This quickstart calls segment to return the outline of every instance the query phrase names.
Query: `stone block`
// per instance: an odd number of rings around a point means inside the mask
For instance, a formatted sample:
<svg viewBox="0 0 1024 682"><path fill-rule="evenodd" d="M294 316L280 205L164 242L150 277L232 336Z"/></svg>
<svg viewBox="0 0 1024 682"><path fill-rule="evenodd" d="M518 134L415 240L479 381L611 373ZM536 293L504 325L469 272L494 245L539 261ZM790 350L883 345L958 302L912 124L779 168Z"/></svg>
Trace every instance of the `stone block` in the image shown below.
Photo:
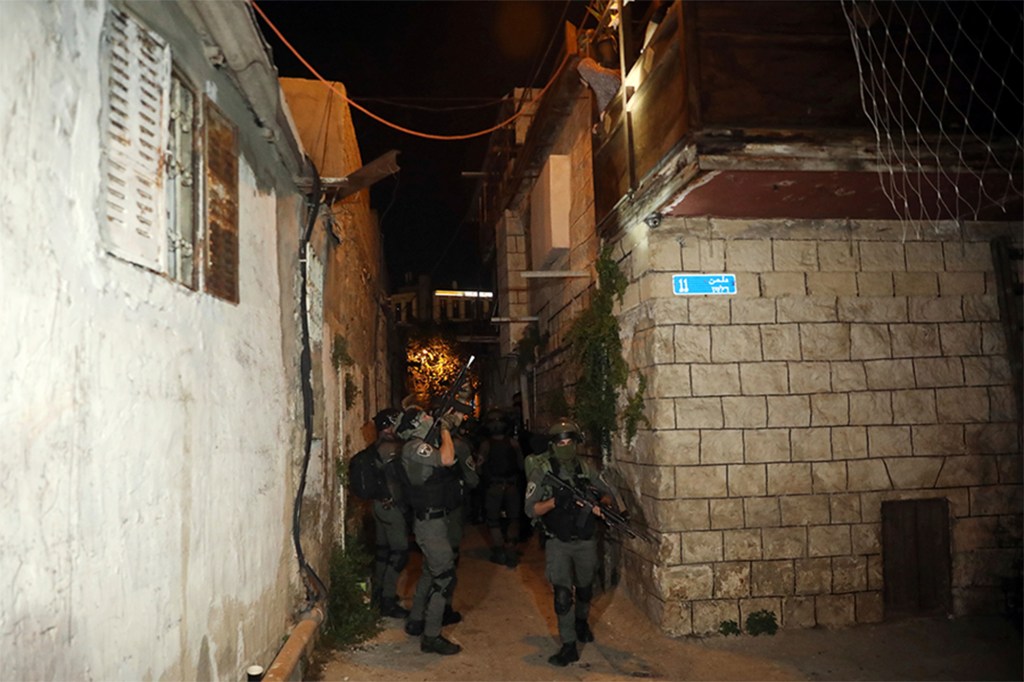
<svg viewBox="0 0 1024 682"><path fill-rule="evenodd" d="M869 459L867 460L848 460L847 465L848 487L849 491L879 491L893 489L883 460L877 459Z"/></svg>
<svg viewBox="0 0 1024 682"><path fill-rule="evenodd" d="M655 271L665 271L675 273L682 271L682 246L677 238L662 239L652 238L649 241L649 268Z"/></svg>
<svg viewBox="0 0 1024 682"><path fill-rule="evenodd" d="M767 361L776 360L801 360L799 325L795 324L765 325L760 328L763 359Z"/></svg>
<svg viewBox="0 0 1024 682"><path fill-rule="evenodd" d="M860 269L859 260L859 251L854 243L850 241L822 241L817 243L819 268L824 272L854 272Z"/></svg>
<svg viewBox="0 0 1024 682"><path fill-rule="evenodd" d="M642 302L642 312L652 321L654 326L688 325L689 321L688 304L676 296L671 298L659 298L647 299Z"/></svg>
<svg viewBox="0 0 1024 682"><path fill-rule="evenodd" d="M648 330L649 335L648 342L650 345L650 357L653 364L670 364L676 362L674 335L674 326L659 326Z"/></svg>
<svg viewBox="0 0 1024 682"><path fill-rule="evenodd" d="M818 494L844 492L848 489L848 473L846 463L841 461L834 462L812 462L812 481L813 493Z"/></svg>
<svg viewBox="0 0 1024 682"><path fill-rule="evenodd" d="M939 272L938 277L938 283L939 293L944 296L982 295L986 292L985 272Z"/></svg>
<svg viewBox="0 0 1024 682"><path fill-rule="evenodd" d="M857 294L857 281L855 272L809 272L806 277L807 292L810 296L821 297L832 297L853 296Z"/></svg>
<svg viewBox="0 0 1024 682"><path fill-rule="evenodd" d="M765 495L767 490L766 465L762 464L744 464L742 465L730 465L727 470L728 480L729 497L743 497Z"/></svg>
<svg viewBox="0 0 1024 682"><path fill-rule="evenodd" d="M1004 327L1000 324L989 322L984 322L979 325L981 333L981 353L988 355L1004 355L1007 351L1007 347Z"/></svg>
<svg viewBox="0 0 1024 682"><path fill-rule="evenodd" d="M698 430L659 430L652 433L652 444L650 456L650 464L673 465L699 465L699 451L700 435Z"/></svg>
<svg viewBox="0 0 1024 682"><path fill-rule="evenodd" d="M842 556L850 554L851 548L851 534L849 525L822 525L808 527L808 555L813 557L830 556Z"/></svg>
<svg viewBox="0 0 1024 682"><path fill-rule="evenodd" d="M654 507L657 526L661 532L670 532L704 530L710 530L709 508L707 500L670 499L672 500L657 500Z"/></svg>
<svg viewBox="0 0 1024 682"><path fill-rule="evenodd" d="M777 311L777 319L779 323L794 323L834 322L838 319L835 297L819 296L813 297L806 296L800 297L780 298L776 300Z"/></svg>
<svg viewBox="0 0 1024 682"><path fill-rule="evenodd" d="M773 271L772 256L772 245L770 240L732 240L725 243L725 264L728 272L754 272L759 273Z"/></svg>
<svg viewBox="0 0 1024 682"><path fill-rule="evenodd" d="M996 543L997 533L1000 526L998 517L970 517L972 518L955 519L952 530L953 534L952 543L957 552L969 551L993 547Z"/></svg>
<svg viewBox="0 0 1024 682"><path fill-rule="evenodd" d="M776 320L776 305L774 300L769 298L735 298L730 301L731 309L731 319L733 324L773 324Z"/></svg>
<svg viewBox="0 0 1024 682"><path fill-rule="evenodd" d="M861 520L860 504L861 502L859 494L835 494L828 497L829 513L829 518L831 523L860 524ZM854 553L857 554L856 549L854 546ZM851 528L851 537L853 532L853 528Z"/></svg>
<svg viewBox="0 0 1024 682"><path fill-rule="evenodd" d="M1008 358L1004 356L984 355L986 356L969 357L963 358L964 376L964 383L969 386L981 386L999 384L1012 384L1013 380Z"/></svg>
<svg viewBox="0 0 1024 682"><path fill-rule="evenodd" d="M857 277L858 291L861 296L890 297L894 295L893 273L865 272L858 272Z"/></svg>
<svg viewBox="0 0 1024 682"><path fill-rule="evenodd" d="M913 272L927 272L932 273L943 272L945 268L942 246L941 242L906 242L905 247L907 270Z"/></svg>
<svg viewBox="0 0 1024 682"><path fill-rule="evenodd" d="M763 295L770 299L781 299L789 297L802 297L807 295L806 278L804 273L796 272L766 272L760 276L760 288Z"/></svg>
<svg viewBox="0 0 1024 682"><path fill-rule="evenodd" d="M715 577L714 598L735 598L748 597L750 593L750 563L745 561L714 564L714 571Z"/></svg>
<svg viewBox="0 0 1024 682"><path fill-rule="evenodd" d="M855 604L855 596L851 594L843 594L841 595L820 595L816 597L815 610L815 615L818 626L829 628L844 628L856 623Z"/></svg>
<svg viewBox="0 0 1024 682"><path fill-rule="evenodd" d="M691 323L697 325L724 325L730 323L730 309L728 297L724 296L712 296L701 298L689 298L688 303L688 315Z"/></svg>
<svg viewBox="0 0 1024 682"><path fill-rule="evenodd" d="M724 421L721 406L721 399L716 397L705 397L701 398L681 398L675 399L675 420L678 428L689 429L709 429L722 428Z"/></svg>
<svg viewBox="0 0 1024 682"><path fill-rule="evenodd" d="M833 593L840 593L861 592L867 589L867 558L863 556L837 556L832 559L833 585Z"/></svg>
<svg viewBox="0 0 1024 682"><path fill-rule="evenodd" d="M936 422L937 413L936 408L936 397L934 389L917 389L915 390L898 390L892 392L893 421L897 424L932 424Z"/></svg>
<svg viewBox="0 0 1024 682"><path fill-rule="evenodd" d="M744 454L746 463L773 462L783 462L791 460L789 429L754 429L744 431Z"/></svg>
<svg viewBox="0 0 1024 682"><path fill-rule="evenodd" d="M883 564L880 554L876 553L868 556L868 577L869 589L874 590L881 590L883 587Z"/></svg>
<svg viewBox="0 0 1024 682"><path fill-rule="evenodd" d="M990 421L995 422L1002 422L1020 419L1020 413L1017 408L1014 390L1010 385L1005 386L991 386L987 389L989 397Z"/></svg>
<svg viewBox="0 0 1024 682"><path fill-rule="evenodd" d="M981 326L975 322L953 323L944 324L939 327L940 345L946 355L953 356L976 355L981 352L981 345L982 337Z"/></svg>
<svg viewBox="0 0 1024 682"><path fill-rule="evenodd" d="M940 323L963 321L962 296L947 296L937 297L917 297L909 299L908 314L910 322L917 323L935 322Z"/></svg>
<svg viewBox="0 0 1024 682"><path fill-rule="evenodd" d="M810 395L811 405L811 424L815 426L841 426L849 423L849 399L847 394L825 393ZM823 373L829 377L828 369L824 367Z"/></svg>
<svg viewBox="0 0 1024 682"><path fill-rule="evenodd" d="M945 264L944 270L951 272L991 272L993 267L991 248L988 242L949 241L943 243L943 249Z"/></svg>
<svg viewBox="0 0 1024 682"><path fill-rule="evenodd" d="M907 271L905 253L903 244L898 242L859 242L861 270L865 272L890 272Z"/></svg>
<svg viewBox="0 0 1024 682"><path fill-rule="evenodd" d="M789 495L808 494L812 492L811 463L775 463L767 466L767 491L769 495Z"/></svg>
<svg viewBox="0 0 1024 682"><path fill-rule="evenodd" d="M1016 425L1010 422L979 425L973 424L965 426L965 440L970 452L982 454L1020 453Z"/></svg>
<svg viewBox="0 0 1024 682"><path fill-rule="evenodd" d="M786 364L782 362L764 362L762 363L743 363L739 365L739 383L743 394L748 396L779 395L789 393L788 373Z"/></svg>
<svg viewBox="0 0 1024 682"><path fill-rule="evenodd" d="M740 622L738 602L734 600L704 600L692 602L693 613L693 634L698 635L704 635L718 632L722 623L727 621Z"/></svg>
<svg viewBox="0 0 1024 682"><path fill-rule="evenodd" d="M759 329L756 325L744 325L732 324L727 326L712 326L711 331L711 341L712 361L718 363L760 361L762 357L761 350L761 339Z"/></svg>
<svg viewBox="0 0 1024 682"><path fill-rule="evenodd" d="M795 590L795 574L792 560L783 560L779 561L754 561L751 565L751 592L753 596L786 595L793 595Z"/></svg>
<svg viewBox="0 0 1024 682"><path fill-rule="evenodd" d="M711 562L718 562L723 560L722 545L722 532L716 531L692 531L681 533L681 548L682 560L684 564L689 564Z"/></svg>
<svg viewBox="0 0 1024 682"><path fill-rule="evenodd" d="M768 423L770 427L793 427L810 426L810 405L809 396L803 395L795 396L771 396L767 397L768 417Z"/></svg>
<svg viewBox="0 0 1024 682"><path fill-rule="evenodd" d="M867 381L864 363L851 361L852 362L830 362L831 372L831 386L833 391L842 392L864 391L867 387Z"/></svg>
<svg viewBox="0 0 1024 682"><path fill-rule="evenodd" d="M817 244L813 241L791 240L781 240L775 239L772 244L773 256L773 269L780 272L789 271L813 271L818 269L817 252Z"/></svg>
<svg viewBox="0 0 1024 682"><path fill-rule="evenodd" d="M657 499L667 499L675 496L674 484L675 480L674 468L670 466L656 466L630 465L635 467L631 478L639 483L641 494Z"/></svg>
<svg viewBox="0 0 1024 682"><path fill-rule="evenodd" d="M795 578L795 593L803 595L826 594L831 591L832 584L831 561L828 557L799 559L794 562Z"/></svg>
<svg viewBox="0 0 1024 682"><path fill-rule="evenodd" d="M681 498L699 498L726 497L728 492L725 466L716 466L700 465L700 466L676 467L676 495Z"/></svg>
<svg viewBox="0 0 1024 682"><path fill-rule="evenodd" d="M877 555L881 550L881 527L880 523L860 523L851 525L851 541L852 553L856 555ZM869 560L869 586L876 586L881 585L880 581L873 583L870 582L871 570L871 564Z"/></svg>
<svg viewBox="0 0 1024 682"><path fill-rule="evenodd" d="M894 488L901 490L911 490L935 487L939 471L943 469L943 458L937 457L915 457L910 458L904 457L887 458L885 461L890 479Z"/></svg>
<svg viewBox="0 0 1024 682"><path fill-rule="evenodd" d="M935 487L961 487L993 485L1000 482L998 467L996 458L991 456L968 455L966 456L954 456L939 458L943 463L940 474L936 471ZM921 458L914 457L914 461ZM973 508L972 512L977 513Z"/></svg>
<svg viewBox="0 0 1024 682"><path fill-rule="evenodd" d="M695 325L675 325L674 333L675 360L679 363L710 362L711 356L710 327Z"/></svg>
<svg viewBox="0 0 1024 682"><path fill-rule="evenodd" d="M962 297L963 303L963 319L967 321L992 322L998 321L1000 317L997 297L993 294L988 295L968 296Z"/></svg>
<svg viewBox="0 0 1024 682"><path fill-rule="evenodd" d="M934 272L894 272L894 295L907 297L920 296L937 296L939 292L938 275Z"/></svg>
<svg viewBox="0 0 1024 682"><path fill-rule="evenodd" d="M763 558L771 560L776 559L793 559L806 557L806 529L802 527L779 527L762 529Z"/></svg>
<svg viewBox="0 0 1024 682"><path fill-rule="evenodd" d="M646 415L651 424L651 428L656 429L668 430L676 428L675 415L675 403L674 399L665 398L663 399L651 398L645 400L645 405Z"/></svg>
<svg viewBox="0 0 1024 682"><path fill-rule="evenodd" d="M733 363L728 364L691 364L691 389L694 396L712 396L735 395L740 394L740 381L739 366Z"/></svg>
<svg viewBox="0 0 1024 682"><path fill-rule="evenodd" d="M744 453L742 431L736 430L707 430L701 432L701 464L729 464L742 463Z"/></svg>
<svg viewBox="0 0 1024 682"><path fill-rule="evenodd" d="M890 324L890 334L893 352L893 357L910 357L914 358L928 356L938 356L942 354L939 342L938 326L931 324L925 324L910 323L906 324Z"/></svg>
<svg viewBox="0 0 1024 682"><path fill-rule="evenodd" d="M710 502L710 517L711 529L740 529L744 527L743 510L742 499L712 499ZM731 479L730 481L730 495L731 493Z"/></svg>
<svg viewBox="0 0 1024 682"><path fill-rule="evenodd" d="M848 297L840 297L837 301L837 313L839 321L844 321L864 323L891 323L906 322L908 318L907 299L898 297Z"/></svg>
<svg viewBox="0 0 1024 682"><path fill-rule="evenodd" d="M801 347L803 360L850 360L850 325L846 323L828 323L812 324L800 324Z"/></svg>
<svg viewBox="0 0 1024 682"><path fill-rule="evenodd" d="M779 497L751 497L744 500L744 512L746 525L751 528L759 528L780 526Z"/></svg>
<svg viewBox="0 0 1024 682"><path fill-rule="evenodd" d="M892 357L892 345L888 326L884 324L850 324L850 352L851 358L857 360L887 358Z"/></svg>
<svg viewBox="0 0 1024 682"><path fill-rule="evenodd" d="M767 424L767 406L766 399L762 396L752 396L750 397L722 397L722 405L725 428L764 428ZM743 366L740 370L741 384L743 380Z"/></svg>
<svg viewBox="0 0 1024 682"><path fill-rule="evenodd" d="M762 552L761 530L757 528L748 528L746 529L732 529L723 531L723 554L726 561L743 561L760 560Z"/></svg>
<svg viewBox="0 0 1024 682"><path fill-rule="evenodd" d="M913 362L909 359L901 359L897 360L873 360L864 362L868 390L898 389L913 388L916 384L913 369Z"/></svg>
<svg viewBox="0 0 1024 682"><path fill-rule="evenodd" d="M834 459L858 459L868 457L867 436L866 428L861 426L852 426L848 427L839 427L832 429L832 455Z"/></svg>
<svg viewBox="0 0 1024 682"><path fill-rule="evenodd" d="M792 393L804 393L811 394L828 392L832 390L830 364L826 362L791 362L788 367L789 373L789 382Z"/></svg>
<svg viewBox="0 0 1024 682"><path fill-rule="evenodd" d="M963 424L926 424L911 427L911 438L913 445L913 452L914 456L939 455L955 455L967 452Z"/></svg>
<svg viewBox="0 0 1024 682"><path fill-rule="evenodd" d="M685 364L666 364L656 366L649 376L646 397L653 398L663 398L688 397L692 395L692 390L690 384L690 366Z"/></svg>
<svg viewBox="0 0 1024 682"><path fill-rule="evenodd" d="M962 360L958 357L941 357L939 358L918 358L913 360L915 377L919 388L934 387L963 386L964 382L964 372Z"/></svg>
<svg viewBox="0 0 1024 682"><path fill-rule="evenodd" d="M878 623L883 622L884 616L883 595L881 591L872 591L868 592L860 592L855 594L855 617L858 624Z"/></svg>
<svg viewBox="0 0 1024 682"><path fill-rule="evenodd" d="M709 598L713 595L714 576L712 564L696 564L675 566L655 572L655 583L661 596L667 600L681 600L690 601Z"/></svg>
<svg viewBox="0 0 1024 682"><path fill-rule="evenodd" d="M826 428L796 428L791 430L792 458L794 462L827 461L833 458L830 436L830 430Z"/></svg>
<svg viewBox="0 0 1024 682"><path fill-rule="evenodd" d="M788 629L804 629L813 628L815 625L814 597L792 596L794 597L786 597L783 601L783 624Z"/></svg>
<svg viewBox="0 0 1024 682"><path fill-rule="evenodd" d="M829 497L822 495L799 495L797 496L787 496L779 499L781 514L781 524L785 526L805 526L829 524Z"/></svg>

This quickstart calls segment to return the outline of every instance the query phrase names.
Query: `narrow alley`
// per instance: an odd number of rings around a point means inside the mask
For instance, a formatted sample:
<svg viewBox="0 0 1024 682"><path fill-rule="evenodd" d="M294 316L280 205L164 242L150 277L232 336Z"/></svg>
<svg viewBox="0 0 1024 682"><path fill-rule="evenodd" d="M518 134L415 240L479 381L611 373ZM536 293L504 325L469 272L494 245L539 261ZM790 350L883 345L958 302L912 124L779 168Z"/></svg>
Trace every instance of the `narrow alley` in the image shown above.
<svg viewBox="0 0 1024 682"><path fill-rule="evenodd" d="M311 678L333 682L451 680L620 680L625 679L708 680L1021 680L1023 659L1021 635L1002 617L920 619L864 625L842 630L781 630L774 636L748 637L671 638L662 634L636 607L620 587L597 595L592 616L596 642L582 646L580 662L561 669L547 664L547 658L558 646L550 588L544 577L544 556L535 536L522 545L523 557L515 570L489 562L484 525L466 526L454 605L463 615L463 622L445 628L445 635L464 648L457 656L439 656L420 653L418 637L406 636L401 619L384 619L384 630L372 640L346 650L322 653ZM420 555L414 551L399 588L408 603L420 571Z"/></svg>

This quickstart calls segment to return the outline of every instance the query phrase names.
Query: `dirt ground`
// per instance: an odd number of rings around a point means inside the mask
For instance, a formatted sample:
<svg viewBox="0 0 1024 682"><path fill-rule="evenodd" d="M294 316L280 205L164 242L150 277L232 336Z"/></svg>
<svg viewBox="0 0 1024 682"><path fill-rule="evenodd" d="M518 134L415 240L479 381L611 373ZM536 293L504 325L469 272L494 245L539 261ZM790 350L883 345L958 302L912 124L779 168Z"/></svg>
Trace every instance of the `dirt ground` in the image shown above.
<svg viewBox="0 0 1024 682"><path fill-rule="evenodd" d="M534 539L524 545L522 562L514 570L488 562L483 526L468 526L464 542L454 607L463 613L463 622L445 628L444 635L464 648L460 654L447 657L420 653L419 639L405 635L402 620L385 619L385 630L372 640L349 650L322 653L312 671L316 679L344 682L448 680L619 680L640 678L668 680L1024 680L1022 634L1003 618L919 619L836 630L780 630L776 635L694 638L669 638L660 633L619 589L596 596L590 622L597 641L582 646L580 661L565 668L552 667L546 659L559 648L549 586L544 577L543 553ZM409 604L414 579L419 575L419 557L416 553L399 588Z"/></svg>

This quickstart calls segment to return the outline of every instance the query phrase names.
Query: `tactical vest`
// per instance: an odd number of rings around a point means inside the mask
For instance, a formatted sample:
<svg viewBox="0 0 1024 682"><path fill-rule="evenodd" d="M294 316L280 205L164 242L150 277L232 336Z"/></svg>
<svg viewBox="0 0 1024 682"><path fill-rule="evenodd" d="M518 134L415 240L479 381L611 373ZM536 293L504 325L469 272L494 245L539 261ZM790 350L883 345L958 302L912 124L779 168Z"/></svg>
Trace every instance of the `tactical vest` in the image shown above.
<svg viewBox="0 0 1024 682"><path fill-rule="evenodd" d="M574 506L568 510L556 507L540 517L546 532L562 541L567 542L574 540L588 540L594 537L596 529L596 518L590 508ZM561 466L557 458L549 456L548 461L555 476L567 481L577 488L584 489L590 485L590 479L585 475L579 462L574 459L574 470L570 478L566 479L560 475Z"/></svg>
<svg viewBox="0 0 1024 682"><path fill-rule="evenodd" d="M408 489L408 502L414 512L424 513L430 510L442 509L450 511L461 505L462 501L462 482L459 474L455 466L451 467L435 467L429 477L420 485L410 485Z"/></svg>

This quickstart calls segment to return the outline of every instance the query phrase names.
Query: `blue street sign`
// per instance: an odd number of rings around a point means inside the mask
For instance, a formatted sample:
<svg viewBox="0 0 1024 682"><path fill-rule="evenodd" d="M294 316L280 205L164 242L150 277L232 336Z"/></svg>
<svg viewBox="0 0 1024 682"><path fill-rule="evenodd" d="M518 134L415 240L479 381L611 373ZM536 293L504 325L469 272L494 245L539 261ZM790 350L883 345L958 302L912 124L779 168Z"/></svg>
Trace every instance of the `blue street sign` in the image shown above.
<svg viewBox="0 0 1024 682"><path fill-rule="evenodd" d="M731 295L737 293L736 284L736 278L734 274L677 274L672 276L673 293L680 296L693 295Z"/></svg>

